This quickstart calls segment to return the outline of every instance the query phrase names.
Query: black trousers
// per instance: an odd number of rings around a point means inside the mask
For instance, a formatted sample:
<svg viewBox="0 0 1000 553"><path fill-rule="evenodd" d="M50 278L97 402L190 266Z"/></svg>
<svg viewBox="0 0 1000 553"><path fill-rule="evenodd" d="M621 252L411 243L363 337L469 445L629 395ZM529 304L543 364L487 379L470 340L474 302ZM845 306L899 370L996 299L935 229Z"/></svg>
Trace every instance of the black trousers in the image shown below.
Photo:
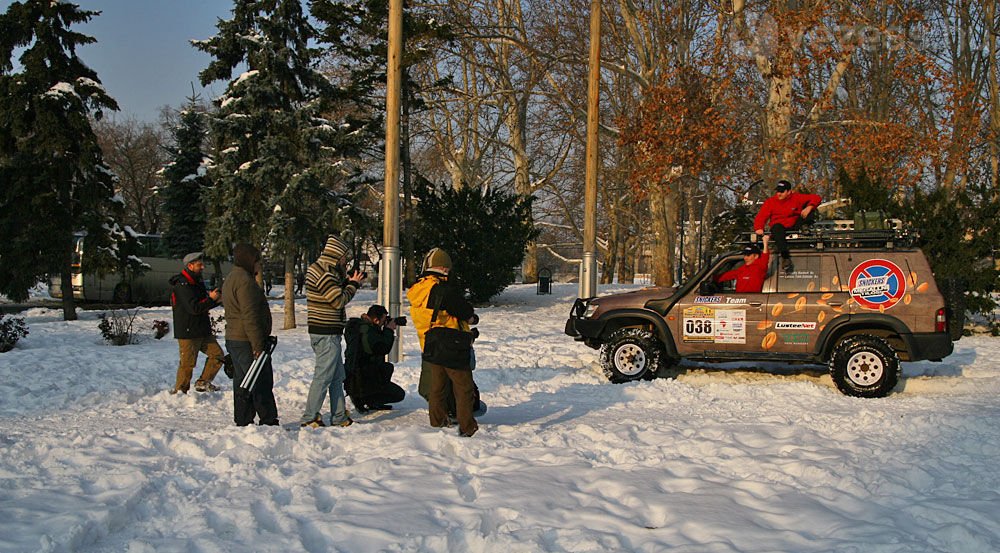
<svg viewBox="0 0 1000 553"><path fill-rule="evenodd" d="M363 408L401 402L405 396L405 391L399 386L391 381L395 366L387 362L375 362L358 369L354 374L349 374L345 382L345 391L351 398L356 407Z"/></svg>
<svg viewBox="0 0 1000 553"><path fill-rule="evenodd" d="M273 371L271 361L267 362L261 371L253 392L248 393L238 387L254 360L252 348L250 342L226 340L226 348L232 357L234 364L234 423L239 426L246 426L253 423L256 415L259 425L279 425L275 399L273 393Z"/></svg>
<svg viewBox="0 0 1000 553"><path fill-rule="evenodd" d="M775 224L770 227L770 233L773 249L777 251L783 259L790 257L786 239L787 232L798 230L804 226L812 224L815 220L815 210L812 210L806 218L799 217L792 226L786 227L781 224Z"/></svg>

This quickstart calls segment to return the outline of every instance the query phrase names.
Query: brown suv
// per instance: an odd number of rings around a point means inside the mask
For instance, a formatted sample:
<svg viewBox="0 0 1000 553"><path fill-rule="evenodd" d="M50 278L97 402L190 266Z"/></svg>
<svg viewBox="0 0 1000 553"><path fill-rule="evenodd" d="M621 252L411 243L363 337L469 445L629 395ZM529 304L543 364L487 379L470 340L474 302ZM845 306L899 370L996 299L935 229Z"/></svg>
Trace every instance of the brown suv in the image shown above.
<svg viewBox="0 0 1000 553"><path fill-rule="evenodd" d="M905 232L891 230L854 232L850 231L815 231L789 241L794 269L789 275L777 269L777 256L773 256L761 293L735 293L731 283L717 284L713 278L743 261L738 253L723 254L678 288L659 287L575 301L565 332L599 351L604 372L613 383L668 375L681 359L709 362L744 361L780 361L792 363L828 363L834 383L843 394L862 397L884 397L897 385L901 361L940 360L953 351L952 341L960 338L963 309L950 309L936 283L927 260Z"/></svg>

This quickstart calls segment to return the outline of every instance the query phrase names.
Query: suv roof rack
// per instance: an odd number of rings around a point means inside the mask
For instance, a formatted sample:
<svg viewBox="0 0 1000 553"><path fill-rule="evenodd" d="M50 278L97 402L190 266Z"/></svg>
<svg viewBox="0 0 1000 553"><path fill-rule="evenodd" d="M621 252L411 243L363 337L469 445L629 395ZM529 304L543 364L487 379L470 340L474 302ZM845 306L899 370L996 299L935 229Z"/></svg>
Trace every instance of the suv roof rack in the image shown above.
<svg viewBox="0 0 1000 553"><path fill-rule="evenodd" d="M916 232L904 228L901 219L886 219L879 221L866 220L861 224L865 228L857 229L857 219L825 220L786 234L786 242L791 250L813 249L818 250L831 249L876 248L884 249L907 248L913 246L918 237ZM752 232L745 232L737 236L737 243L743 244L756 242L759 238Z"/></svg>

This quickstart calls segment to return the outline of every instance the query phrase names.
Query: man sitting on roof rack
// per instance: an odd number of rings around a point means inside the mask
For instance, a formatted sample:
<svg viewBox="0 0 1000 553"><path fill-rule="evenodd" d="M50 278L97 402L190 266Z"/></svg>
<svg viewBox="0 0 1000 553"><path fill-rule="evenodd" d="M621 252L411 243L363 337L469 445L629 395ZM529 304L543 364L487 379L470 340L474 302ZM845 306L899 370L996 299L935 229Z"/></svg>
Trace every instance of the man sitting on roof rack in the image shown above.
<svg viewBox="0 0 1000 553"><path fill-rule="evenodd" d="M816 210L821 201L821 196L813 194L804 194L791 191L792 185L788 180L779 180L776 186L774 195L765 201L754 220L754 230L757 235L763 236L765 224L770 224L770 233L777 251L781 258L782 269L787 273L791 273L794 269L786 241L786 232L796 230L805 224L811 224Z"/></svg>

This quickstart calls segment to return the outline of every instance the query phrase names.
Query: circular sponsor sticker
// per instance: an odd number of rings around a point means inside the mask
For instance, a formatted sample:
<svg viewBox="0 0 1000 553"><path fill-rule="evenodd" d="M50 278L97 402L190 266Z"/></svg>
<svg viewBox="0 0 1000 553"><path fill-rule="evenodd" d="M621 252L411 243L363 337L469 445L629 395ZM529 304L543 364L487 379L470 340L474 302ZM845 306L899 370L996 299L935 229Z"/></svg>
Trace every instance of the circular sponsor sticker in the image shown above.
<svg viewBox="0 0 1000 553"><path fill-rule="evenodd" d="M874 259L863 262L855 267L850 276L849 283L850 294L862 307L875 310L890 308L900 301L905 294L906 282L902 270L895 264L890 261L882 259Z"/></svg>

